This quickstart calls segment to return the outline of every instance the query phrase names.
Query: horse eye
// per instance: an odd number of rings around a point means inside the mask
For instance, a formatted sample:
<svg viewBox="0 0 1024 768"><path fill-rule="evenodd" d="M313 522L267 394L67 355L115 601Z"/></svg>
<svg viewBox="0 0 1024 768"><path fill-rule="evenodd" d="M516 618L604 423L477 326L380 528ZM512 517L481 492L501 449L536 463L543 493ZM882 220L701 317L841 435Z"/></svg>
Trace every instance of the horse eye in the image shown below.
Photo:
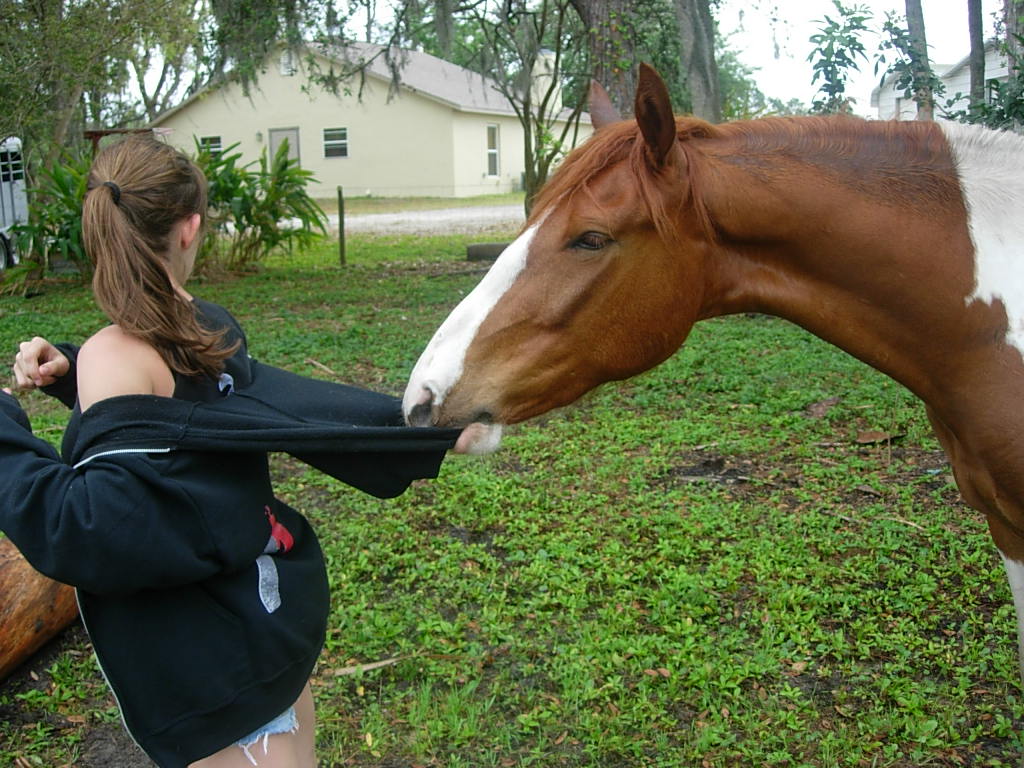
<svg viewBox="0 0 1024 768"><path fill-rule="evenodd" d="M572 247L584 250L596 251L604 248L611 242L611 238L604 234L592 231L588 231L581 235L573 242Z"/></svg>

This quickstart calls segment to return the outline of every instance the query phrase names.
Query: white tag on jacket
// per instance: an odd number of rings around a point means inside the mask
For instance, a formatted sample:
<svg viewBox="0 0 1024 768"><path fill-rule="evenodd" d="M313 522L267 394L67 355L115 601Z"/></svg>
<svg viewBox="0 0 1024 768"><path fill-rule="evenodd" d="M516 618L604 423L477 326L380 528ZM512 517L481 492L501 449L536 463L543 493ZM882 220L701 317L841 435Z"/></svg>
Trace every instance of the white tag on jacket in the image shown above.
<svg viewBox="0 0 1024 768"><path fill-rule="evenodd" d="M234 384L233 377L225 372L220 374L218 381L218 390L224 395L229 395L234 393Z"/></svg>
<svg viewBox="0 0 1024 768"><path fill-rule="evenodd" d="M269 555L261 555L256 559L259 575L259 582L258 586L260 599L268 613L272 613L280 607L281 602L278 570L274 558Z"/></svg>

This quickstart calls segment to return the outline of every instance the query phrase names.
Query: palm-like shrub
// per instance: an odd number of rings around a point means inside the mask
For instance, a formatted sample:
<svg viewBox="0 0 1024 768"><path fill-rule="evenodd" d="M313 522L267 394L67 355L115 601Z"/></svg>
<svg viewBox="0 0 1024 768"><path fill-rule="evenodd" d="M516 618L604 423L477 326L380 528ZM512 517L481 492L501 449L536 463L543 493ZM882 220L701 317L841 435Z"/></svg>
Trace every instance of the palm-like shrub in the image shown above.
<svg viewBox="0 0 1024 768"><path fill-rule="evenodd" d="M243 165L235 144L215 154L197 143L196 160L209 181L209 230L196 264L199 271L250 269L277 248L305 247L326 233L326 216L306 190L314 175L289 158L287 144L283 143L271 159L264 150L259 160ZM91 159L88 154L66 155L56 167L40 171L38 182L29 189L30 222L13 227L21 264L0 274L0 291L26 291L30 283L53 269L55 262L70 263L84 279L92 275L92 265L83 245L81 227L82 207Z"/></svg>
<svg viewBox="0 0 1024 768"><path fill-rule="evenodd" d="M0 289L6 292L27 291L30 283L52 269L57 261L69 264L85 277L91 275L92 266L83 246L81 225L82 203L85 194L90 160L88 155L66 155L60 164L40 172L38 182L29 188L29 222L12 226L15 245L20 256L20 264L2 274Z"/></svg>
<svg viewBox="0 0 1024 768"><path fill-rule="evenodd" d="M219 267L232 270L250 269L276 248L306 247L326 232L326 215L308 194L307 187L314 175L289 158L287 144L283 142L271 159L265 150L257 161L242 166L236 143L215 154L197 143L197 161L209 180L209 232L199 259L200 269Z"/></svg>

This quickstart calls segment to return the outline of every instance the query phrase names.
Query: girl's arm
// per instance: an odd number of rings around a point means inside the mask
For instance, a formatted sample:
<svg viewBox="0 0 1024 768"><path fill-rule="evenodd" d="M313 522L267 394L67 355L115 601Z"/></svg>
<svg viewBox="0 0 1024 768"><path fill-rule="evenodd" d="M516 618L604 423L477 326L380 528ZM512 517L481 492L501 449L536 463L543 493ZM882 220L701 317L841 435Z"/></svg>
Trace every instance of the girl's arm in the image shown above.
<svg viewBox="0 0 1024 768"><path fill-rule="evenodd" d="M62 463L51 445L32 436L28 422L14 398L0 393L0 500L0 527L35 568L51 578L97 593L126 592L192 582L253 562L265 546L269 529L262 509L273 497L252 499L245 508L252 513L233 521L238 524L229 537L212 529L202 510L210 507L205 497L202 508L194 499L188 475L172 478L178 463L188 457L112 453L74 468ZM122 395L154 394L168 396L173 392L173 377L158 352L112 325L93 336L81 349L78 358L78 400L83 411L101 400ZM231 516L231 506L217 499L216 508ZM208 483L211 493L220 491L220 483Z"/></svg>
<svg viewBox="0 0 1024 768"><path fill-rule="evenodd" d="M188 486L172 477L176 462L187 459L176 455L117 454L96 458L78 469L64 464L50 444L31 435L27 418L14 397L0 391L0 528L36 569L51 578L96 593L128 593L147 588L172 586L201 580L219 572L245 567L262 552L271 530L263 512L263 503L273 503L271 497L254 499L238 512L222 498L213 499L218 511L223 509L226 519L223 529L214 531Z"/></svg>

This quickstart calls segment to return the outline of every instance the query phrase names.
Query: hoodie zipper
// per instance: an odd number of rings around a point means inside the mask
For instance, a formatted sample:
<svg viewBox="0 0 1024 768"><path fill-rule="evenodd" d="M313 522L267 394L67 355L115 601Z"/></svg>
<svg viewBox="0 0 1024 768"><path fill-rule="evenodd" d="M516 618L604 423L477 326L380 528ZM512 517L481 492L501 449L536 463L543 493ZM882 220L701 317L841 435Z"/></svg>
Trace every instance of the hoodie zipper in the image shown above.
<svg viewBox="0 0 1024 768"><path fill-rule="evenodd" d="M165 447L161 448L136 448L116 449L100 452L89 456L81 460L72 467L77 469L98 458L114 455L119 455L145 453L168 453L172 451L172 448Z"/></svg>

